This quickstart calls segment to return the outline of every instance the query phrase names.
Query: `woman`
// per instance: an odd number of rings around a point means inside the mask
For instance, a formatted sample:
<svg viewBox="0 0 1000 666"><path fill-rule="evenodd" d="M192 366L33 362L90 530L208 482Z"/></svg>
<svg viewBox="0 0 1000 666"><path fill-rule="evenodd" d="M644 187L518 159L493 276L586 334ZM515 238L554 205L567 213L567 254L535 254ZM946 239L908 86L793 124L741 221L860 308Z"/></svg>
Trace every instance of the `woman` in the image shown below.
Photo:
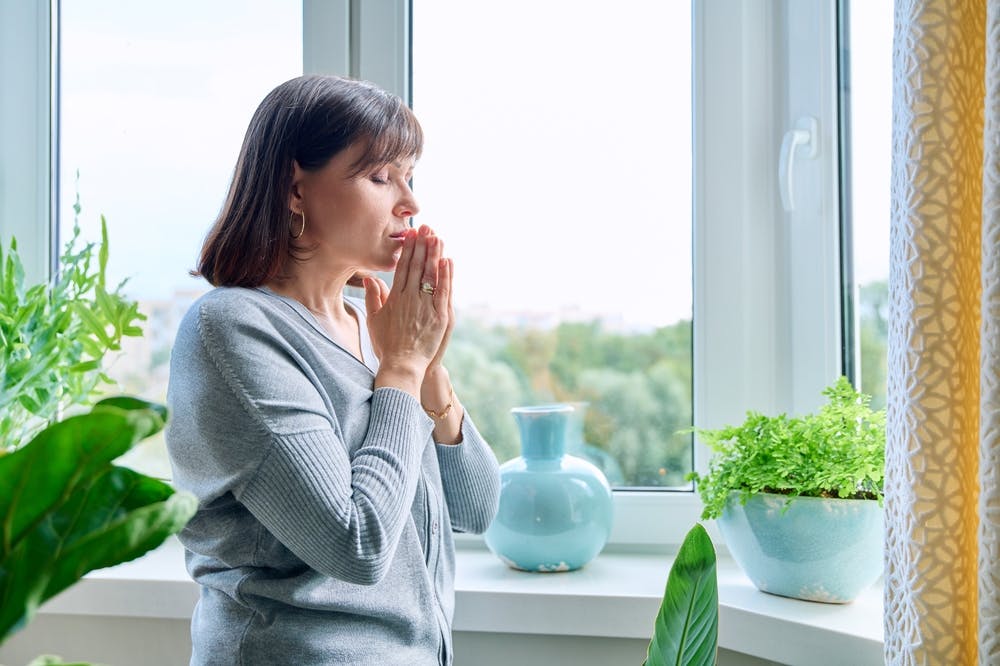
<svg viewBox="0 0 1000 666"><path fill-rule="evenodd" d="M496 512L499 487L497 461L456 398L442 361L453 326L451 260L443 258L443 243L426 227L411 229L408 222L419 210L408 182L422 146L422 132L411 111L397 98L369 84L335 77L307 76L281 84L264 99L250 123L223 210L205 242L197 271L216 287L193 305L181 324L172 355L168 400L172 413L166 435L176 485L197 494L200 509L181 534L191 575L202 587L192 622L193 664L450 664L454 557L452 531L484 532ZM348 282L365 288L364 304L343 296ZM371 272L395 270L392 288Z"/></svg>

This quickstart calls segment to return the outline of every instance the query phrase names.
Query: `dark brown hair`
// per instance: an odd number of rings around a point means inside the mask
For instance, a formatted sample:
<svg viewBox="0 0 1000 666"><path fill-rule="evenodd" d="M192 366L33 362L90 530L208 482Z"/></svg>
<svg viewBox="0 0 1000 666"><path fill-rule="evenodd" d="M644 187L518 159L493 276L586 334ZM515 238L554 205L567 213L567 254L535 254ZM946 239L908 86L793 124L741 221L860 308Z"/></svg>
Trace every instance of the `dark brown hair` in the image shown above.
<svg viewBox="0 0 1000 666"><path fill-rule="evenodd" d="M421 155L423 133L413 113L400 99L370 83L331 76L310 76L297 77L276 87L262 101L251 120L243 142L225 204L205 240L195 275L203 276L214 286L256 287L278 276L286 260L302 250L293 244L289 228L289 205L295 160L306 172L322 169L334 155L360 141L367 147L352 169L354 176L402 158Z"/></svg>

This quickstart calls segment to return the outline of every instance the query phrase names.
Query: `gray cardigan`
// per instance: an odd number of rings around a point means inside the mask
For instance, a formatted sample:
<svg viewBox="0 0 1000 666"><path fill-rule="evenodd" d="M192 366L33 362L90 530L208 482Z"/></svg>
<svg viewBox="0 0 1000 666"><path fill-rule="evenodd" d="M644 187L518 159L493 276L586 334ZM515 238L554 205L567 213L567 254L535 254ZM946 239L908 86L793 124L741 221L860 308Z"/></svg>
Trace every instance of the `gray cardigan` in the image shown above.
<svg viewBox="0 0 1000 666"><path fill-rule="evenodd" d="M376 364L361 306L351 303L361 323L363 363L335 343L304 306L265 289L217 288L196 301L183 320L173 350L167 400L172 412L165 434L176 486L195 493L200 509L179 536L186 549L188 571L201 586L201 595L192 620L193 664L294 665L345 664L451 664L454 561L452 530L484 532L497 510L499 487L497 460L466 414L459 446L436 445L430 440L433 423L413 396L393 388L372 389Z"/></svg>

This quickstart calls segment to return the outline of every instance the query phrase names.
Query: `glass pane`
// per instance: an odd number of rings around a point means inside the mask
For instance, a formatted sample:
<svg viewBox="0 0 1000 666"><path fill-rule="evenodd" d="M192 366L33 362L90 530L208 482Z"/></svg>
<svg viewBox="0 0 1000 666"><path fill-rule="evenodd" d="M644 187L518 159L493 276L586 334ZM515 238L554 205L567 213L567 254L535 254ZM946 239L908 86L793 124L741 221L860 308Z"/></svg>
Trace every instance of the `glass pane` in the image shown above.
<svg viewBox="0 0 1000 666"><path fill-rule="evenodd" d="M692 465L692 437L682 431L692 425L691 352L691 3L631 1L613 4L564 0L483 3L454 0L415 0L413 8L413 103L426 132L426 146L413 183L422 209L416 221L434 226L456 264L455 305L459 321L446 361L464 402L502 461L518 455L519 442L510 407L555 401L586 403L582 454L603 468L614 485L626 487L683 487Z"/></svg>
<svg viewBox="0 0 1000 666"><path fill-rule="evenodd" d="M79 220L83 239L99 241L100 215L107 216L110 246L109 281L112 285L127 277L126 294L140 302L140 310L148 316L142 339L128 338L121 354L111 361L110 375L120 383L118 390L160 401L165 399L169 355L178 322L192 301L208 287L187 274L195 266L202 239L222 205L246 126L257 104L274 85L302 73L302 0L177 0L167 3L146 3L129 0L64 0L61 4L61 98L60 119L61 239L69 239L74 223L73 204L78 192L82 208ZM152 475L170 476L162 438L141 445L126 462Z"/></svg>
<svg viewBox="0 0 1000 666"><path fill-rule="evenodd" d="M858 312L860 320L861 390L873 396L873 407L884 407L886 396L886 350L887 340L890 204L891 119L893 11L892 2L851 2L849 6L850 83L851 103L851 139L849 153L852 199L852 226L855 280L859 287Z"/></svg>

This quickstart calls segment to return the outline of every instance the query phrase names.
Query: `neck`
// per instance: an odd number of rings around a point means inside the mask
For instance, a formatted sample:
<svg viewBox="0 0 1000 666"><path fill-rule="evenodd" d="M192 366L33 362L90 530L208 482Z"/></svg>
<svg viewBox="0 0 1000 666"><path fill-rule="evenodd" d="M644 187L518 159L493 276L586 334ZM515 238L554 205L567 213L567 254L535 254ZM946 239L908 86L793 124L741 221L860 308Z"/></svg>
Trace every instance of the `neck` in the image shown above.
<svg viewBox="0 0 1000 666"><path fill-rule="evenodd" d="M317 316L327 318L333 321L342 321L346 318L354 318L347 311L344 305L342 292L348 281L357 271L353 267L337 270L321 271L312 263L302 264L290 261L284 276L269 282L266 286L276 293L295 299Z"/></svg>

